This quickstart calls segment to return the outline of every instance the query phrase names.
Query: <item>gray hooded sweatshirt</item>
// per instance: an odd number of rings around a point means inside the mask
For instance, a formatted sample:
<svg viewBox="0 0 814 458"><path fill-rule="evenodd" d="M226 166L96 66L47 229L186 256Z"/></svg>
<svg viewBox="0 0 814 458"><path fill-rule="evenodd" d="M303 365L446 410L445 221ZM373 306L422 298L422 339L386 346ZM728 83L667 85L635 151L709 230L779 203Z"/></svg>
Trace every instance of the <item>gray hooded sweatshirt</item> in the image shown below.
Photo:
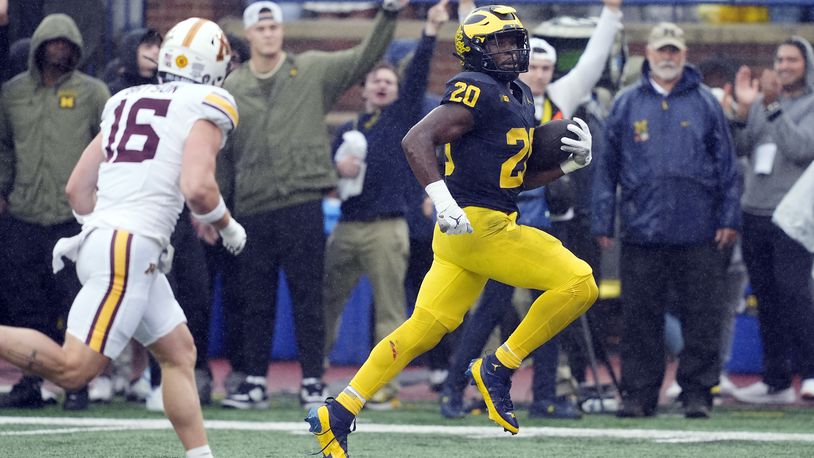
<svg viewBox="0 0 814 458"><path fill-rule="evenodd" d="M744 194L741 201L744 212L758 216L771 216L779 202L814 159L814 52L810 43L802 37L795 36L791 39L803 46L807 65L805 77L806 86L802 94L794 97L780 96L778 100L781 107L782 113L772 121L768 121L761 97L751 106L745 128L735 129L735 140L739 151L748 156L749 164L745 172ZM763 173L756 173L757 159L756 152L760 149L772 149L761 145L776 144L776 149L769 173L765 173L768 168L763 168Z"/></svg>

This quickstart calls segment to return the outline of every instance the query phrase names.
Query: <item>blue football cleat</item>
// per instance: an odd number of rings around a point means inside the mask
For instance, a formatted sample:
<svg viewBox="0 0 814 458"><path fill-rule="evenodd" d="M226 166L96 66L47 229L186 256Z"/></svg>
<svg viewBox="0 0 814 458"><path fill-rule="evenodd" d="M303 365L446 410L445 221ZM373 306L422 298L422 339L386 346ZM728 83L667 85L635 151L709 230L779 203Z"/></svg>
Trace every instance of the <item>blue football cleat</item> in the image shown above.
<svg viewBox="0 0 814 458"><path fill-rule="evenodd" d="M519 427L510 396L512 369L505 368L493 354L485 357L472 360L466 373L471 380L471 384L477 387L484 399L488 412L488 417L513 435L519 433Z"/></svg>
<svg viewBox="0 0 814 458"><path fill-rule="evenodd" d="M329 398L330 403L319 407L314 407L310 409L304 420L309 423L309 431L315 435L321 449L318 453L322 453L323 457L340 458L348 458L347 436L355 427L354 416L332 398ZM337 416L349 418L349 420L345 421L338 419ZM338 415L334 412L339 409L344 410Z"/></svg>

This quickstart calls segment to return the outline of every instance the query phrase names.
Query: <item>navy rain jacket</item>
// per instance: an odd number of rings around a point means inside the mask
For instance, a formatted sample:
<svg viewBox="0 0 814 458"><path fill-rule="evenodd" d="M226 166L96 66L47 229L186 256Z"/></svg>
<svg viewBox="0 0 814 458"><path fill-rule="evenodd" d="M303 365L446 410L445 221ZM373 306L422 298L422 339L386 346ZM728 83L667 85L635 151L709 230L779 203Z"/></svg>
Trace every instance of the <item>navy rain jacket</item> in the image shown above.
<svg viewBox="0 0 814 458"><path fill-rule="evenodd" d="M659 94L649 81L649 67L645 61L640 81L620 93L613 106L606 125L607 151L596 158L594 174L592 234L613 237L618 184L621 188L619 203L620 237L623 242L640 245L672 245L685 246L714 241L715 231L721 228L740 229L740 183L730 131L720 105L708 88L700 83L700 74L692 66L686 66L682 78L668 95Z"/></svg>

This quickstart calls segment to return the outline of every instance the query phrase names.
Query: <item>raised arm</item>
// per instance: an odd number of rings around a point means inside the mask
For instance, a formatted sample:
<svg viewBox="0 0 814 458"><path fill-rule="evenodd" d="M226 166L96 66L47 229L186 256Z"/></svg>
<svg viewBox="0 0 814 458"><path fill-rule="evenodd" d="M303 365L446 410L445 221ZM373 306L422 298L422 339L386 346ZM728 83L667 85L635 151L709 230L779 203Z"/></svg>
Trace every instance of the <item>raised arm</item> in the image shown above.
<svg viewBox="0 0 814 458"><path fill-rule="evenodd" d="M392 39L395 31L397 15L401 7L407 4L407 0L392 0L389 4L398 4L400 8L388 10L382 8L376 16L372 29L360 44L350 49L334 52L320 52L315 56L324 66L324 84L327 101L326 106L330 107L335 99L345 90L363 77L384 54Z"/></svg>
<svg viewBox="0 0 814 458"><path fill-rule="evenodd" d="M578 106L589 93L600 79L621 23L622 14L620 8L621 0L604 0L605 5L600 15L599 21L575 67L560 79L550 84L547 92L552 101L559 107L565 117L571 117Z"/></svg>
<svg viewBox="0 0 814 458"><path fill-rule="evenodd" d="M428 10L422 36L404 73L403 83L401 85L397 103L401 105L400 110L404 110L405 115L417 120L422 113L425 94L431 61L436 42L436 37L441 28L449 19L447 8L448 0L441 0Z"/></svg>

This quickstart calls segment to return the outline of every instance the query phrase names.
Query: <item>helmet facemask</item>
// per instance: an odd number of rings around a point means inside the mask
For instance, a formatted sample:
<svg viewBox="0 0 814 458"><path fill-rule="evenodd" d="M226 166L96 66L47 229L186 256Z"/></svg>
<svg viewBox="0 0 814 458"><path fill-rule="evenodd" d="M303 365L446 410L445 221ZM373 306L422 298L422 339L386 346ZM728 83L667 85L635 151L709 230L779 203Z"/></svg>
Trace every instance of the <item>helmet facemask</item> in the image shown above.
<svg viewBox="0 0 814 458"><path fill-rule="evenodd" d="M528 71L530 49L528 39L528 32L524 29L510 29L496 32L486 36L481 45L483 49L481 66L484 71L488 72L501 79L507 78L512 79L516 78L518 74Z"/></svg>

